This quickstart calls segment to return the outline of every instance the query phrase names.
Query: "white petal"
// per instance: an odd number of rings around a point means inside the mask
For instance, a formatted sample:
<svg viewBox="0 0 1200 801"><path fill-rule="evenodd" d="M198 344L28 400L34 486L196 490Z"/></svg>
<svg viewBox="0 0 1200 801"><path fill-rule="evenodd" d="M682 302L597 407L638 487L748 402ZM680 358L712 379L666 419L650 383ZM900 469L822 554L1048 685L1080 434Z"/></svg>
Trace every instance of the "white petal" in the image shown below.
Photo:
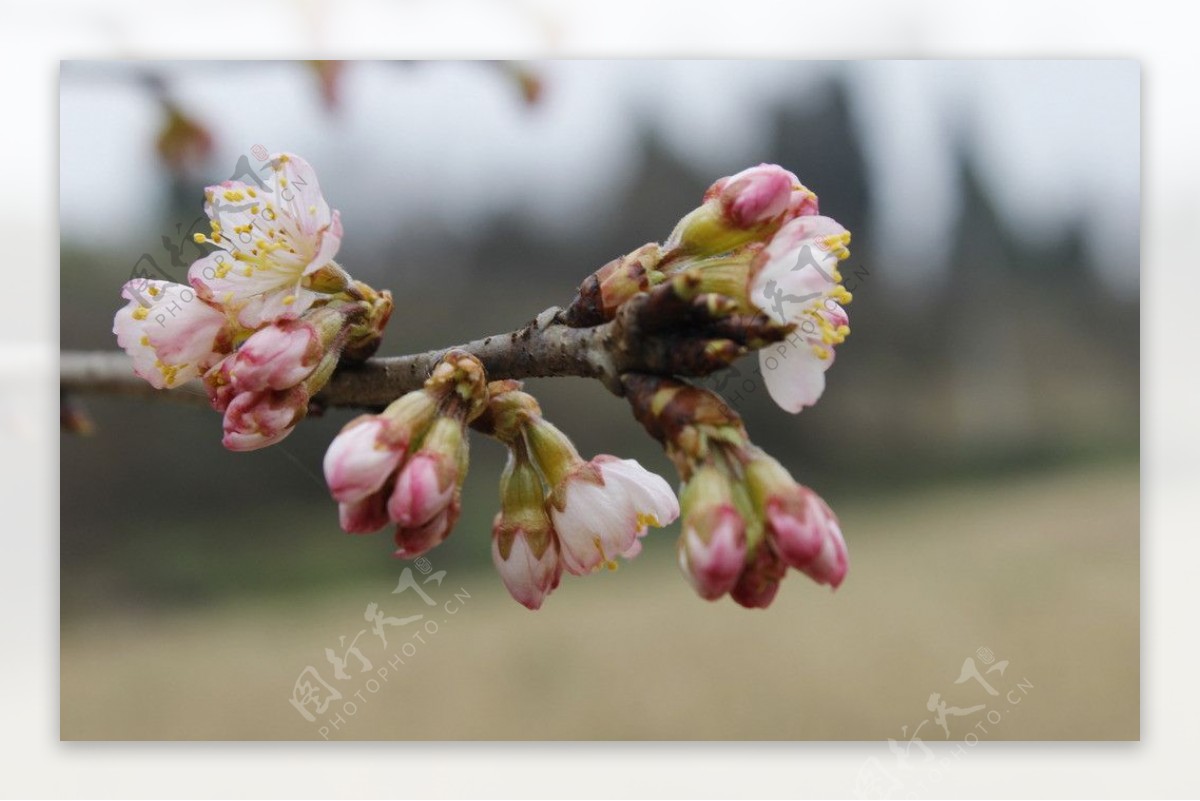
<svg viewBox="0 0 1200 801"><path fill-rule="evenodd" d="M113 332L117 334L118 344L126 350L134 361L134 372L157 388L172 387L196 377L221 357L215 351L217 340L226 324L224 315L204 303L191 287L164 281L148 280L132 280L123 287L122 294L130 302L115 315Z"/></svg>
<svg viewBox="0 0 1200 801"><path fill-rule="evenodd" d="M611 486L600 486L589 481L572 480L565 492L565 505L563 511L551 506L551 517L561 543L563 562L569 571L577 575L585 574L629 549L637 538L637 514L627 494Z"/></svg>
<svg viewBox="0 0 1200 801"><path fill-rule="evenodd" d="M804 312L822 302L824 295L836 285L834 278L839 259L823 244L828 237L844 234L846 229L828 217L804 216L791 221L775 236L764 251L765 263L755 277L750 289L750 299L758 308L777 322L783 323L799 321Z"/></svg>
<svg viewBox="0 0 1200 801"><path fill-rule="evenodd" d="M331 211L320 190L315 171L307 161L300 157L289 153L272 154L269 160L272 172L267 181L269 194L278 209L289 216L295 223L298 230L311 236L331 224Z"/></svg>
<svg viewBox="0 0 1200 801"><path fill-rule="evenodd" d="M798 345L786 340L759 352L760 367L768 392L777 405L788 412L797 413L806 407L815 404L825 389L825 371L832 362L832 356L827 359L819 358L808 343L802 340Z"/></svg>
<svg viewBox="0 0 1200 801"><path fill-rule="evenodd" d="M665 479L641 466L635 459L617 459L601 461L601 456L594 461L599 467L606 482L613 481L625 491L639 517L639 526L651 525L661 527L668 525L679 516L679 504L675 494Z"/></svg>

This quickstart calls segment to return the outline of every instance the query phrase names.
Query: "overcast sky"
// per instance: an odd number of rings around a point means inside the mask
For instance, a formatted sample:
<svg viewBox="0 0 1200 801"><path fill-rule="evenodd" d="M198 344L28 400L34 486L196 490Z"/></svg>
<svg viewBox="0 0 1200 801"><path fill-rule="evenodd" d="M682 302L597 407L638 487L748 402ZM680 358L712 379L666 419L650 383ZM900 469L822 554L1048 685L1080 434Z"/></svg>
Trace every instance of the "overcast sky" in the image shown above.
<svg viewBox="0 0 1200 801"><path fill-rule="evenodd" d="M766 141L772 103L814 92L831 73L846 74L853 113L864 141L878 229L870 232L905 269L889 272L894 279L912 283L945 267L941 241L953 224L958 200L952 172L955 137L963 139L1008 222L1024 235L1042 239L1057 236L1071 220L1084 219L1091 249L1114 288L1136 289L1139 188L1139 69L1135 62L604 62L568 61L537 64L547 89L539 106L527 109L501 70L468 63L354 64L345 74L340 114L325 112L308 71L290 63L164 65L174 97L191 113L210 124L219 138L215 164L231 166L255 144L304 154L316 167L326 193L343 213L349 235L365 235L418 214L471 224L504 207L563 236L606 203L636 170L633 117L646 119L686 160L713 177L747 166ZM63 239L114 245L157 236L160 220L152 205L164 201L168 189L150 148L162 115L148 91L125 78L123 65L70 63L63 66L61 89L61 206Z"/></svg>

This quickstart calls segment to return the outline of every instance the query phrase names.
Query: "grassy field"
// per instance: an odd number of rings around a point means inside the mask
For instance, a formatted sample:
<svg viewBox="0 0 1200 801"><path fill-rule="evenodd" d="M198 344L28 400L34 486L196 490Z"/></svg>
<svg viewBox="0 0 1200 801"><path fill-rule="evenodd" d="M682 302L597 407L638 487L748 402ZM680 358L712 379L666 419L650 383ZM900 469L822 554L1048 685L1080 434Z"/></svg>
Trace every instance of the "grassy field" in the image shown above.
<svg viewBox="0 0 1200 801"><path fill-rule="evenodd" d="M950 740L974 731L983 739L1137 739L1139 735L1139 506L1137 466L1083 468L974 483L887 499L853 499L838 506L851 548L851 576L835 595L793 575L766 612L698 600L676 573L669 534L615 574L567 579L541 612L531 614L510 601L492 573L449 570L441 586L426 584L433 608L412 592L391 595L394 583L376 583L297 600L261 599L177 612L139 615L100 609L64 622L61 647L61 735L63 739L859 739L947 739L927 703L934 692L946 706ZM310 664L344 694L311 723L289 703L297 676ZM367 628L358 643L371 669L350 658L345 682L334 679L323 650ZM422 621L386 629L387 647L370 631L363 612L372 601L394 618L427 612ZM969 657L997 696L972 679L955 683Z"/></svg>

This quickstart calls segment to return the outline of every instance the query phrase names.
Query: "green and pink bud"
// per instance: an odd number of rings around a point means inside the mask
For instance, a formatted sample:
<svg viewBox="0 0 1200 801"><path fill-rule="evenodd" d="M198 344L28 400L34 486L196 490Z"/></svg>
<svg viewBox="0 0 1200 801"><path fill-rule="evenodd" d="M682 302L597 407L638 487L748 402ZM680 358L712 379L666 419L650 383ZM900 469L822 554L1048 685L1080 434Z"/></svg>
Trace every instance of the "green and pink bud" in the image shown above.
<svg viewBox="0 0 1200 801"><path fill-rule="evenodd" d="M423 435L433 422L438 410L437 400L427 390L419 390L403 396L378 415L363 415L348 423L330 445L323 462L325 477L333 498L343 505L355 503L369 496L382 494L382 499L375 505L385 510L384 518L374 529L382 528L387 522L385 484L394 483L396 473L411 442Z"/></svg>
<svg viewBox="0 0 1200 801"><path fill-rule="evenodd" d="M816 196L801 184L797 176L777 165L761 164L715 182L705 193L702 205L682 219L664 245L664 249L673 256L679 254L698 256L714 255L731 251L748 244L767 240L786 222L799 216L815 214L817 210Z"/></svg>
<svg viewBox="0 0 1200 801"><path fill-rule="evenodd" d="M778 217L790 207L794 187L800 183L795 175L777 165L761 164L715 182L705 195L705 201L715 199L719 205L724 218L735 228L748 229L768 223Z"/></svg>
<svg viewBox="0 0 1200 801"><path fill-rule="evenodd" d="M339 523L348 533L367 533L395 523L396 557L415 558L445 540L459 517L459 497L468 462L466 427L486 406L486 380L478 360L458 350L445 355L421 389L402 396L377 415L364 415L348 424L330 445L324 460L325 475L332 496L339 504Z"/></svg>
<svg viewBox="0 0 1200 801"><path fill-rule="evenodd" d="M512 597L528 609L535 610L540 608L546 597L558 586L563 569L556 535L545 507L545 488L536 470L521 448L510 452L510 458L501 479L501 510L493 520L492 551L493 562L506 588Z"/></svg>
<svg viewBox="0 0 1200 801"><path fill-rule="evenodd" d="M785 565L803 572L816 582L838 588L848 572L848 552L837 518L827 504L812 490L797 483L777 461L760 451L746 464L746 479L751 498L764 523L766 538Z"/></svg>
<svg viewBox="0 0 1200 801"><path fill-rule="evenodd" d="M716 600L733 589L744 567L746 558L746 524L734 504L729 480L715 467L707 465L700 468L686 484L680 497L683 514L683 530L678 542L679 564L689 582L700 596L707 600Z"/></svg>
<svg viewBox="0 0 1200 801"><path fill-rule="evenodd" d="M462 421L449 417L438 417L425 435L417 451L413 452L401 468L388 502L388 512L390 519L402 528L419 528L447 510L457 495L464 477L467 458L467 440Z"/></svg>
<svg viewBox="0 0 1200 801"><path fill-rule="evenodd" d="M397 493L411 495L431 454L429 449L415 454L405 462L411 444L424 440L430 444L444 435L433 433L435 428L447 425L461 429L461 423L439 417L439 398L427 388L403 395L378 415L362 415L346 425L330 445L323 462L325 477L332 496L339 504L339 516L343 529L350 533L363 533L379 530L392 521L414 529L428 522L440 509L425 509L418 521L411 510L396 518L391 515L390 508Z"/></svg>

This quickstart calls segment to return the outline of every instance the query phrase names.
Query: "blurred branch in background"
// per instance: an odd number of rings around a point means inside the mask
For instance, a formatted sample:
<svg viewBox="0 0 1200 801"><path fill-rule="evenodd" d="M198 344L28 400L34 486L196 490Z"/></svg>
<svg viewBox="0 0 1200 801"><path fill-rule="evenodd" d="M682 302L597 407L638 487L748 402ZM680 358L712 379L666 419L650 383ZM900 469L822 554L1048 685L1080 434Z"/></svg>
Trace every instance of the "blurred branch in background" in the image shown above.
<svg viewBox="0 0 1200 801"><path fill-rule="evenodd" d="M86 71L72 69L69 63L64 73L65 80L120 84L143 87L161 108L161 122L155 140L155 149L162 163L176 180L185 180L204 167L214 152L218 134L215 128L199 115L191 112L181 100L175 85L192 73L204 73L214 68L257 72L262 64L254 61L202 62L170 62L162 65L151 62L115 61L99 65L91 63ZM332 115L340 114L347 72L354 66L353 62L334 60L294 61L295 66L310 73L325 111ZM480 61L480 65L501 75L509 82L525 105L534 106L542 99L544 83L536 70L520 62ZM406 70L421 62L409 61L388 62Z"/></svg>

